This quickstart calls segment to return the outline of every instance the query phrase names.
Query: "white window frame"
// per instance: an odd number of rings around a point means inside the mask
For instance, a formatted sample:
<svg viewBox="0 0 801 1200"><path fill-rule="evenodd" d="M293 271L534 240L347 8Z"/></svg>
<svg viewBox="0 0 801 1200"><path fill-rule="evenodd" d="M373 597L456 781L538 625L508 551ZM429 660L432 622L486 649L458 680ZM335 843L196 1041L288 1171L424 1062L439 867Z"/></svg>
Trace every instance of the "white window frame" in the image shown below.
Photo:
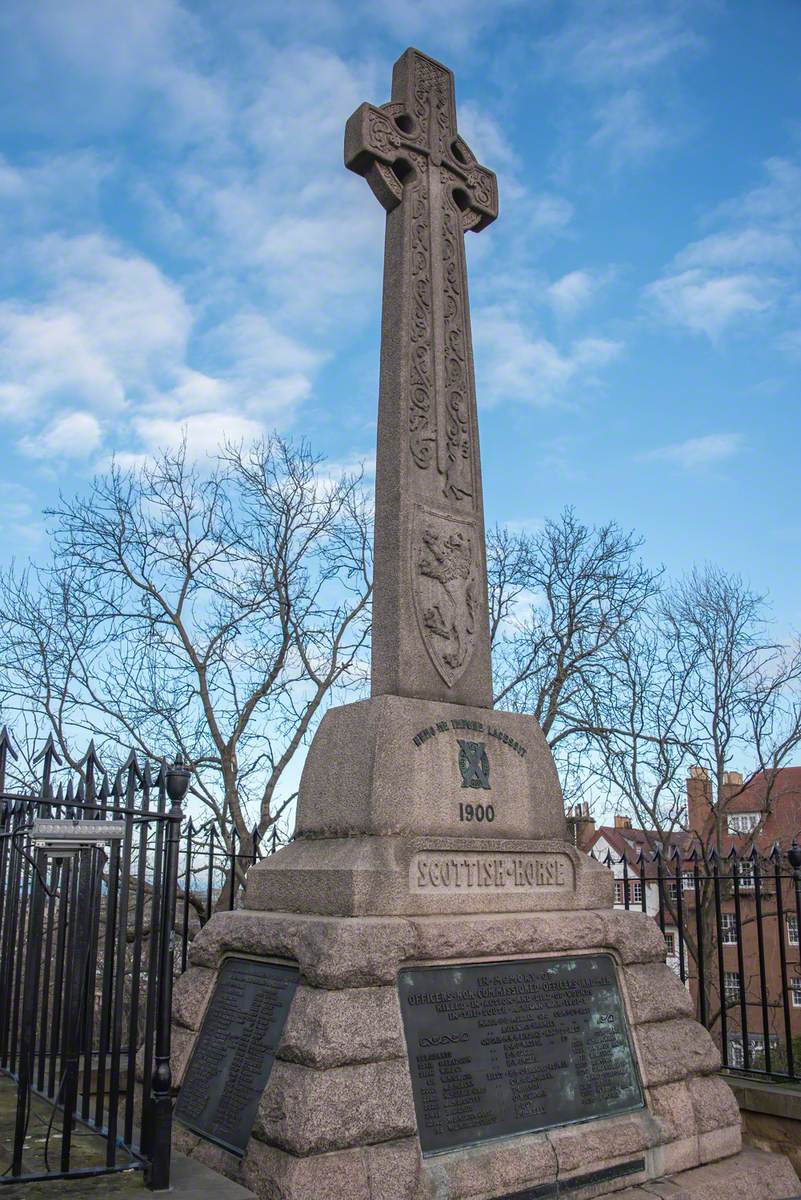
<svg viewBox="0 0 801 1200"><path fill-rule="evenodd" d="M758 812L739 812L727 814L727 830L729 835L738 835L743 836L751 833L756 829L762 814Z"/></svg>
<svg viewBox="0 0 801 1200"><path fill-rule="evenodd" d="M754 864L752 860L748 859L744 859L737 862L737 875L739 882L739 888L741 891L754 890L755 886L754 879Z"/></svg>
<svg viewBox="0 0 801 1200"><path fill-rule="evenodd" d="M671 929L664 932L668 957L677 957L676 940L676 931Z"/></svg>
<svg viewBox="0 0 801 1200"><path fill-rule="evenodd" d="M738 971L726 971L724 974L724 1000L726 1004L736 1004L740 1002L741 998L740 976Z"/></svg>
<svg viewBox="0 0 801 1200"><path fill-rule="evenodd" d="M797 976L791 978L790 983L791 1001L794 1008L801 1008L801 977Z"/></svg>
<svg viewBox="0 0 801 1200"><path fill-rule="evenodd" d="M799 946L799 931L797 914L788 914L786 919L787 923L787 938L789 945Z"/></svg>
<svg viewBox="0 0 801 1200"><path fill-rule="evenodd" d="M742 1036L736 1037L732 1035L729 1038L727 1050L728 1065L732 1068L737 1069L743 1069L745 1061Z"/></svg>
<svg viewBox="0 0 801 1200"><path fill-rule="evenodd" d="M739 932L736 914L725 912L721 914L721 926L720 930L721 938L722 945L737 945L739 940Z"/></svg>
<svg viewBox="0 0 801 1200"><path fill-rule="evenodd" d="M630 896L630 903L638 904L638 905L642 903L642 883L639 879L629 880Z"/></svg>
<svg viewBox="0 0 801 1200"><path fill-rule="evenodd" d="M694 891L695 885L694 872L682 872L682 891Z"/></svg>

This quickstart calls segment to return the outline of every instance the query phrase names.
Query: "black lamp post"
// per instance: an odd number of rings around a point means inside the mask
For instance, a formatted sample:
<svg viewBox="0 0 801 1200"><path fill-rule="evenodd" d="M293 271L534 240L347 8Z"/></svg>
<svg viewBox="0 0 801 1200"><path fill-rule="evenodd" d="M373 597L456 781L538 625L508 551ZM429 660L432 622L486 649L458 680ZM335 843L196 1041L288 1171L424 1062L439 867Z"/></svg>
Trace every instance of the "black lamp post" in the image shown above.
<svg viewBox="0 0 801 1200"><path fill-rule="evenodd" d="M172 1119L172 1079L170 1063L172 990L174 958L174 933L176 906L179 844L183 802L189 787L191 772L179 754L166 771L166 790L171 803L167 818L163 888L164 901L162 905L159 951L159 980L154 1067L151 1086L150 1163L148 1174L148 1185L151 1190L167 1190L170 1185L170 1166Z"/></svg>

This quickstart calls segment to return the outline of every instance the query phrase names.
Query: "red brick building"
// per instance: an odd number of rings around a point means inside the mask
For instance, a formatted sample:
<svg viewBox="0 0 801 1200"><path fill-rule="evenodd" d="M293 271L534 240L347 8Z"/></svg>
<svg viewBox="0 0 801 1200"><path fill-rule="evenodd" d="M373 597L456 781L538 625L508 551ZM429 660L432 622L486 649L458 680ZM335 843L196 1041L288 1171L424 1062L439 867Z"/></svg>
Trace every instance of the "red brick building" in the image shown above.
<svg viewBox="0 0 801 1200"><path fill-rule="evenodd" d="M772 774L760 773L745 785L739 772L727 772L716 807L711 782L702 768L692 768L687 782L687 828L673 833L662 846L657 831L632 828L629 819L616 816L614 825L596 828L585 810L570 814L578 846L604 861L609 851L616 882L615 904L624 907L628 888L629 907L643 907L663 925L668 946L668 961L684 978L696 1001L696 1010L725 1049L728 1065L786 1072L792 1056L795 1074L801 1074L801 957L797 887L786 855L795 838L801 843L801 767L787 767ZM779 872L772 854L776 845L780 849ZM653 860L657 847L662 861Z"/></svg>

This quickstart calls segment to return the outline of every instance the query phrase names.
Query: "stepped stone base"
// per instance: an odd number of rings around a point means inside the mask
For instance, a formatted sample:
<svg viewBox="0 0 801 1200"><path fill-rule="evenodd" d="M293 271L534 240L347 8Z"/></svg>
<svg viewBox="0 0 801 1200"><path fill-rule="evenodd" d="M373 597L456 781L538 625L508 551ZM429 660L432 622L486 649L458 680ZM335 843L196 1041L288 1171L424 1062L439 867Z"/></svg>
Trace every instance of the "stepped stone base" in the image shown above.
<svg viewBox="0 0 801 1200"><path fill-rule="evenodd" d="M759 1171L752 1170L753 1157L741 1156L739 1111L730 1089L716 1074L720 1057L707 1031L692 1019L690 996L664 961L664 941L651 916L599 908L593 910L523 913L347 918L246 910L218 914L197 937L191 949L192 966L176 985L173 1070L179 1085L223 957L231 953L296 960L302 976L243 1161L184 1131L178 1131L178 1146L269 1200L535 1200L563 1192L583 1199L618 1191L634 1197L644 1183L652 1196L658 1180L678 1175L676 1198L708 1194L691 1188L695 1169L724 1158L732 1197L789 1197L801 1194L801 1188L786 1158L762 1156ZM396 983L398 970L405 964L607 951L615 958L647 1104L633 1113L490 1142L425 1158L420 1152ZM739 1161L751 1172L737 1184Z"/></svg>
<svg viewBox="0 0 801 1200"><path fill-rule="evenodd" d="M788 1197L798 1200L798 1178L787 1158L757 1150L745 1149L735 1156L650 1183L645 1187L630 1188L617 1194L617 1200L653 1200L658 1197L662 1200L754 1200L779 1200Z"/></svg>

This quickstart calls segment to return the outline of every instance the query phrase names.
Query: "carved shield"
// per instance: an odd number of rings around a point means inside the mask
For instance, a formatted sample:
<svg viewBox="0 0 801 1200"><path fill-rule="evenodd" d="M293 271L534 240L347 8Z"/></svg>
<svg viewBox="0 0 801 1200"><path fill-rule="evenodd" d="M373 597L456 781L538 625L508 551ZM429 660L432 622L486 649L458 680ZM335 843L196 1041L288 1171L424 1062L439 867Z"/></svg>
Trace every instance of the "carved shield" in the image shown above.
<svg viewBox="0 0 801 1200"><path fill-rule="evenodd" d="M419 631L432 662L446 684L451 688L466 670L474 650L478 594L476 528L474 519L445 515L418 504L412 521L410 563L412 592Z"/></svg>

